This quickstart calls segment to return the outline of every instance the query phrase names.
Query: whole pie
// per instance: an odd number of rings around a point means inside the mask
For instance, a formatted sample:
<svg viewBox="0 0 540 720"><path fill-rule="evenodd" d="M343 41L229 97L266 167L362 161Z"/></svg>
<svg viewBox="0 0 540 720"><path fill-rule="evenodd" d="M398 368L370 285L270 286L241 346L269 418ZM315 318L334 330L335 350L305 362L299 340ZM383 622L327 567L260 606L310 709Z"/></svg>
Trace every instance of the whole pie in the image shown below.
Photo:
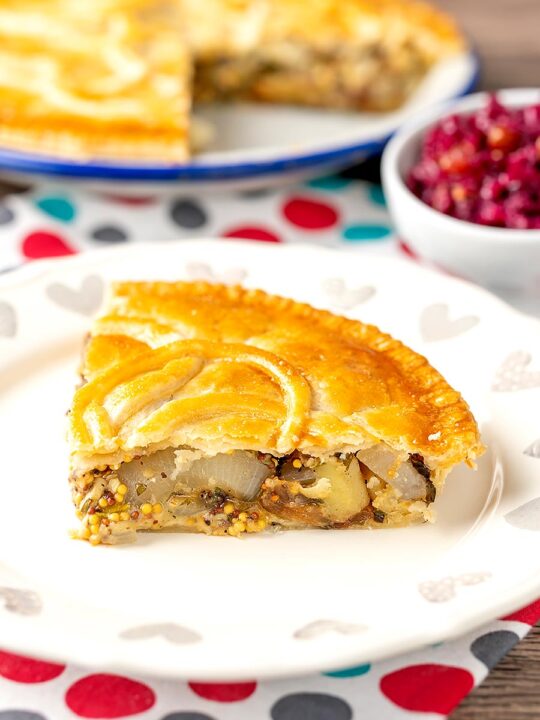
<svg viewBox="0 0 540 720"><path fill-rule="evenodd" d="M431 506L450 469L461 462L471 465L483 450L477 425L465 401L422 356L372 326L257 290L204 283L122 282L113 285L102 315L96 319L85 346L81 369L83 383L76 391L69 415L73 498L81 524L77 535L95 544L129 540L137 530L177 529L216 535L238 536L271 528L366 528L403 526L432 519Z"/></svg>
<svg viewBox="0 0 540 720"><path fill-rule="evenodd" d="M0 0L0 145L9 148L80 159L94 158L179 163L190 156L190 123L192 96L197 100L246 100L359 110L387 111L402 105L436 61L463 48L463 39L449 17L418 0L153 0Z"/></svg>

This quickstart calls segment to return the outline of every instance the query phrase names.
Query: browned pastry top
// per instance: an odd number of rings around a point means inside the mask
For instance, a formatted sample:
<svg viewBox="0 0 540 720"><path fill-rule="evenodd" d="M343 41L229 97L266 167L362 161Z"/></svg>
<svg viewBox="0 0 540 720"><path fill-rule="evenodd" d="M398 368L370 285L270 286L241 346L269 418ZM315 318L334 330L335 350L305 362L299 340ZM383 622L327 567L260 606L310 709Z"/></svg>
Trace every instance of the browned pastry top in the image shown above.
<svg viewBox="0 0 540 720"><path fill-rule="evenodd" d="M76 392L71 417L71 438L74 457L99 465L99 457L118 457L119 461L136 452L172 445L187 445L214 452L237 448L254 449L285 454L297 448L320 453L367 446L381 439L396 449L419 453L440 469L474 457L481 449L477 425L465 401L423 357L375 327L256 290L205 283L116 282L103 315L97 319L85 351L82 371L87 383Z"/></svg>

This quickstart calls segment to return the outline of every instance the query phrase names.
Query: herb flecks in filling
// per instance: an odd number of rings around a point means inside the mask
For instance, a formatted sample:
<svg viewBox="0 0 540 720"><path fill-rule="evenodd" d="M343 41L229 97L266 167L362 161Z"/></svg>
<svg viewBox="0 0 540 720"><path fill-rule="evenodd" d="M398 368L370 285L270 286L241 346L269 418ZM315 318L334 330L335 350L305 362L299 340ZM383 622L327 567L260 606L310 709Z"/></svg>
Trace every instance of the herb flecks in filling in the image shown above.
<svg viewBox="0 0 540 720"><path fill-rule="evenodd" d="M349 452L318 458L296 451L287 456L275 457L268 453L236 450L206 458L200 451L183 448L161 450L147 456L136 456L116 469L105 467L72 479L74 498L83 526L78 535L94 544L113 541L112 536L129 538L135 529L171 528L196 529L210 534L239 536L262 531L271 525L326 528L384 524L387 520L388 510L382 499L390 497L392 508L404 502L411 506L411 512L419 512L418 507L426 507L436 498L430 470L420 454L411 454L405 461L382 443L356 453Z"/></svg>

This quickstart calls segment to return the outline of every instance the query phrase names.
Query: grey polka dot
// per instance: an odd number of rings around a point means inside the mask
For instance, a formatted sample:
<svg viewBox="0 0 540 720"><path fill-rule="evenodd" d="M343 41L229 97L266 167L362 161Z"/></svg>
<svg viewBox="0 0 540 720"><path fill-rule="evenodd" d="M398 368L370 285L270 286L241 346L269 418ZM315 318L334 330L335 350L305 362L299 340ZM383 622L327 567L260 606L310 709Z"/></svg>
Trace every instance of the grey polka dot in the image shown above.
<svg viewBox="0 0 540 720"><path fill-rule="evenodd" d="M162 720L215 720L210 716L202 713L196 712L192 712L188 711L186 712L182 711L180 712L174 712L163 717Z"/></svg>
<svg viewBox="0 0 540 720"><path fill-rule="evenodd" d="M250 190L241 191L239 194L241 198L251 199L255 199L267 196L270 194L270 190L263 188L248 189Z"/></svg>
<svg viewBox="0 0 540 720"><path fill-rule="evenodd" d="M128 238L127 233L117 226L109 225L104 225L96 228L91 232L91 237L96 240L103 242L115 243L127 241Z"/></svg>
<svg viewBox="0 0 540 720"><path fill-rule="evenodd" d="M188 229L195 229L204 225L207 221L207 215L203 208L196 202L192 200L182 199L173 202L170 211L171 219L179 226Z"/></svg>
<svg viewBox="0 0 540 720"><path fill-rule="evenodd" d="M481 636L473 642L470 649L473 655L489 669L493 668L509 651L519 640L519 636L513 632L505 630L491 632Z"/></svg>
<svg viewBox="0 0 540 720"><path fill-rule="evenodd" d="M344 700L331 695L316 693L299 693L286 696L277 701L271 709L272 720L317 720L352 720L352 709Z"/></svg>
<svg viewBox="0 0 540 720"><path fill-rule="evenodd" d="M13 211L4 205L0 204L0 225L8 224L14 219L14 215Z"/></svg>
<svg viewBox="0 0 540 720"><path fill-rule="evenodd" d="M0 711L0 720L46 720L44 716L40 714L31 711L15 709L7 709L9 710Z"/></svg>

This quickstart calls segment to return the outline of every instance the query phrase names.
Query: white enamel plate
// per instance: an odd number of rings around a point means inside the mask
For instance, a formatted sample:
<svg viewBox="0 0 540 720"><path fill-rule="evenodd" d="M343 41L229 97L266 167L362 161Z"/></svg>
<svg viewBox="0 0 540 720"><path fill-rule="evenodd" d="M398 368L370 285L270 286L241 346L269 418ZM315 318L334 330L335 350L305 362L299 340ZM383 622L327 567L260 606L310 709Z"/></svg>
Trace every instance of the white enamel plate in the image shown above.
<svg viewBox="0 0 540 720"><path fill-rule="evenodd" d="M297 245L273 247L252 244L197 241L126 247L36 264L3 278L0 284L0 411L2 520L0 524L0 635L4 649L118 671L207 679L247 679L334 669L394 654L460 634L540 596L540 324L513 311L484 291L404 261ZM175 533L140 535L135 545L98 548L70 539L68 530L76 525L67 484L66 412L73 392L82 339L100 302L103 285L110 279L186 279L202 273L219 281L238 281L378 324L425 355L469 401L480 424L488 450L475 473L463 467L454 471L437 503L437 524L382 531L307 531L251 536L242 540Z"/></svg>

